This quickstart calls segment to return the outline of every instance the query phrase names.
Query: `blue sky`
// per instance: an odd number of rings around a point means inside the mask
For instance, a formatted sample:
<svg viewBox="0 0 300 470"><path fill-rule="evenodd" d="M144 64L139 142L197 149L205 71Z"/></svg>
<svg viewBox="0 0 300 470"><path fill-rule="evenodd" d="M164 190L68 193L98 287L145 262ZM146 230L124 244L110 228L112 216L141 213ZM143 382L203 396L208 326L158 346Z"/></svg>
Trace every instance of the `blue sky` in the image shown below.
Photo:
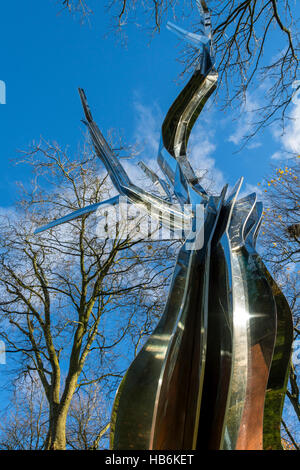
<svg viewBox="0 0 300 470"><path fill-rule="evenodd" d="M160 34L155 35L152 39L142 30L132 25L127 29L128 39L126 48L112 35L105 37L111 24L101 1L94 2L96 9L89 22L81 25L78 17L74 17L65 12L58 14L59 6L56 0L29 0L13 2L2 2L0 21L1 58L0 65L0 79L6 83L7 92L6 105L0 105L0 158L1 166L0 189L0 208L8 208L13 205L16 198L16 181L22 181L26 186L30 179L30 171L22 165L15 166L12 160L20 157L19 150L26 150L34 141L38 142L41 137L48 141L56 140L63 148L67 147L75 154L86 130L81 122L83 115L77 90L79 86L85 89L94 117L105 135L109 129L117 129L125 138L127 143L133 144L138 140L144 147L140 158L150 161L155 166L160 127L168 109L185 83L178 78L183 66L176 60L181 47L177 39L163 26ZM234 120L236 110L229 110L226 114L215 104L199 120L193 131L190 142L191 159L195 170L209 169L218 189L227 182L232 185L241 175L245 177L244 191L252 192L262 178L269 173L271 163L277 164L286 151L298 151L300 147L300 103L292 105L291 112L298 121L289 123L283 138L275 127L260 134L245 148L239 152L243 136L249 129L249 123L254 116L252 110L256 108L268 85L260 82L260 88L249 94L244 117ZM134 159L127 165L129 172L137 172ZM276 54L280 48L279 42L272 53Z"/></svg>
<svg viewBox="0 0 300 470"><path fill-rule="evenodd" d="M83 138L84 127L80 121L83 116L77 90L78 85L85 89L95 118L104 133L115 127L131 145L138 139L144 143L143 159L155 159L161 123L168 109L185 83L177 79L183 67L177 60L180 45L176 37L163 26L161 33L151 40L144 30L131 26L127 28L128 39L126 48L112 35L105 37L110 28L110 20L100 2L89 22L81 25L78 17L70 16L66 11L59 13L59 4L53 0L42 1L30 0L26 2L5 2L1 9L0 28L1 47L0 80L5 81L7 89L7 103L0 106L1 159L0 206L7 207L13 204L16 196L15 184L17 180L28 183L30 176L26 167L13 165L12 160L20 157L19 150L26 150L33 143L42 137L48 141L56 141L63 147L69 146L74 154ZM281 137L268 130L261 134L245 149L237 153L242 141L243 132L247 132L249 120L253 119L253 113L246 113L242 119L234 121L234 110L229 110L226 114L214 105L199 121L192 135L190 150L192 162L196 170L209 167L217 178L218 186L224 182L232 184L242 174L246 179L245 190L251 190L269 170L270 159L274 154L280 157L283 146ZM259 102L259 92L249 95L247 109L254 109ZM135 160L130 168L135 172Z"/></svg>

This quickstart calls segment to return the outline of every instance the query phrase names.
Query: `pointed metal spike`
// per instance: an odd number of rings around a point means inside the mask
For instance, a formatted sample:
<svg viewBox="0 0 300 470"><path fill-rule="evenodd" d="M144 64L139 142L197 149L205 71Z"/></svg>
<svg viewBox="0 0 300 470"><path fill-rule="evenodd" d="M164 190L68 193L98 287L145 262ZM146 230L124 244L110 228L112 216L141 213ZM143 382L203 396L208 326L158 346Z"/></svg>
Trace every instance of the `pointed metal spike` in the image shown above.
<svg viewBox="0 0 300 470"><path fill-rule="evenodd" d="M139 161L138 164L138 165L149 179L155 184L156 183L159 181L159 178L155 172L146 165L143 161Z"/></svg>
<svg viewBox="0 0 300 470"><path fill-rule="evenodd" d="M257 195L253 193L241 199L236 201L233 210L231 223L228 231L232 248L236 250L245 244L245 230L248 221L254 209L256 202Z"/></svg>
<svg viewBox="0 0 300 470"><path fill-rule="evenodd" d="M196 0L196 4L201 15L203 15L209 12L209 10L205 1L206 0Z"/></svg>
<svg viewBox="0 0 300 470"><path fill-rule="evenodd" d="M34 232L34 234L38 234L56 226L63 224L84 216L89 214L98 210L99 207L113 206L119 203L119 195L108 200L93 204L83 208L77 210L61 218L53 220L53 221L41 227L37 228Z"/></svg>
<svg viewBox="0 0 300 470"><path fill-rule="evenodd" d="M97 154L104 164L117 191L122 195L122 187L131 184L130 180L125 170L111 149L97 125L93 120L92 116L87 100L85 93L83 89L79 89L79 92L82 104L87 121L85 123L89 130L94 146L95 150Z"/></svg>
<svg viewBox="0 0 300 470"><path fill-rule="evenodd" d="M205 15L204 14L204 11L202 3L200 0L196 0L196 5L198 9L201 16Z"/></svg>
<svg viewBox="0 0 300 470"><path fill-rule="evenodd" d="M247 223L247 225L245 229L245 234L246 244L248 249L255 249L257 239L261 225L262 219L263 205L260 201L255 204L255 207Z"/></svg>
<svg viewBox="0 0 300 470"><path fill-rule="evenodd" d="M88 122L92 122L93 120L92 116L87 100L84 90L82 88L78 88L79 93L81 101L84 111L86 118Z"/></svg>
<svg viewBox="0 0 300 470"><path fill-rule="evenodd" d="M204 47L202 46L205 45L209 44L210 40L210 38L205 35L195 34L196 33L191 33L185 30L170 22L168 22L167 25L167 29L174 33L182 39L188 42L194 46L198 48Z"/></svg>
<svg viewBox="0 0 300 470"><path fill-rule="evenodd" d="M168 184L160 178L159 179L158 175L143 162L139 160L138 165L149 179L153 182L158 189L161 195L163 196L167 196L168 200L172 199L171 193L169 189Z"/></svg>
<svg viewBox="0 0 300 470"><path fill-rule="evenodd" d="M228 206L234 204L237 198L239 192L241 188L244 178L242 177L240 177L233 188L227 199L225 203L227 207Z"/></svg>

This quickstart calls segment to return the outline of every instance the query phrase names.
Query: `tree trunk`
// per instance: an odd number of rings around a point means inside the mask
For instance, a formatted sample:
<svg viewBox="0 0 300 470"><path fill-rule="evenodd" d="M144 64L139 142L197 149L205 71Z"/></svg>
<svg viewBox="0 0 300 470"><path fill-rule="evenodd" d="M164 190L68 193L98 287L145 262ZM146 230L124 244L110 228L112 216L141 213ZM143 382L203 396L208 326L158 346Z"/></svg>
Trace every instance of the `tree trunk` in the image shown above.
<svg viewBox="0 0 300 470"><path fill-rule="evenodd" d="M67 411L61 408L60 404L55 404L51 406L50 415L50 420L48 434L45 446L45 450L66 450L66 425Z"/></svg>

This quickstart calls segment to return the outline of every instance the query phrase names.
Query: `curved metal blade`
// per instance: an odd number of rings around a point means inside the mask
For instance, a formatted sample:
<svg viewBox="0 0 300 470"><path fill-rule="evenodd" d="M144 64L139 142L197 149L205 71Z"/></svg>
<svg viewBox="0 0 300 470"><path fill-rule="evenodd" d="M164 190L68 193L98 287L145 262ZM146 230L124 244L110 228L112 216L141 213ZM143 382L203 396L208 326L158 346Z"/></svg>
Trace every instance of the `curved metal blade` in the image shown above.
<svg viewBox="0 0 300 470"><path fill-rule="evenodd" d="M238 249L245 244L245 228L248 220L255 206L256 200L256 195L257 194L253 193L239 200L235 203L232 215L230 226L228 232L230 237L230 241L232 250Z"/></svg>
<svg viewBox="0 0 300 470"><path fill-rule="evenodd" d="M257 202L253 210L245 228L245 235L246 245L248 249L248 251L251 246L254 250L255 248L257 239L261 225L262 220L263 206L262 202Z"/></svg>
<svg viewBox="0 0 300 470"><path fill-rule="evenodd" d="M115 187L120 194L128 198L131 203L141 206L154 217L159 219L166 225L170 224L170 217L173 218L175 227L179 228L187 225L192 216L182 212L179 208L167 201L157 196L153 195L142 189L132 183L123 167L110 148L92 117L87 101L86 96L83 90L79 88L79 92L87 120L86 124L88 127L97 154L103 162L108 172Z"/></svg>
<svg viewBox="0 0 300 470"><path fill-rule="evenodd" d="M176 34L179 38L184 40L196 47L199 48L203 46L201 45L206 45L210 43L210 38L204 35L199 34L191 33L180 27L176 25L171 22L167 22L167 29Z"/></svg>

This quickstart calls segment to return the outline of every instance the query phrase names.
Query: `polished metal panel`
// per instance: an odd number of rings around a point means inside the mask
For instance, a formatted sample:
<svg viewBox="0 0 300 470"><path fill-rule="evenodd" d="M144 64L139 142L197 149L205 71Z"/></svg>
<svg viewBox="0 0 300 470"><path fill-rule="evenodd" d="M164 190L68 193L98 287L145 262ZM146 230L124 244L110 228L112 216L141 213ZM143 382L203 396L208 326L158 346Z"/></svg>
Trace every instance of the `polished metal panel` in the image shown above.
<svg viewBox="0 0 300 470"><path fill-rule="evenodd" d="M173 159L178 162L183 173L190 184L205 197L206 191L201 186L186 156L187 144L192 128L204 105L207 100L216 87L217 77L216 72L206 76L199 71L195 72L188 83L170 108L162 126L162 135L158 159L158 162L162 170L166 173L168 178L173 182L175 170L175 163ZM165 155L168 152L170 156Z"/></svg>
<svg viewBox="0 0 300 470"><path fill-rule="evenodd" d="M159 166L161 170L164 174L170 186L172 187L174 186L175 176L177 166L177 162L176 161L167 151L164 147L162 143L160 145L160 149L158 153L157 160Z"/></svg>
<svg viewBox="0 0 300 470"><path fill-rule="evenodd" d="M290 368L290 361L292 352L293 334L293 321L289 305L284 295L262 262L260 258L257 258L262 270L272 290L276 306L276 321L277 325L275 346L271 364L266 393L263 421L263 448L267 450L282 450L281 437L280 433L282 412L286 394Z"/></svg>
<svg viewBox="0 0 300 470"><path fill-rule="evenodd" d="M162 369L166 359L166 353L175 329L181 306L184 301L192 273L191 266L193 255L192 251L187 251L184 245L179 252L173 275L168 298L164 313L156 328L127 371L120 385L115 399L111 422L111 449L133 449L137 450L150 449L152 438L151 434L154 410L156 405L156 396Z"/></svg>
<svg viewBox="0 0 300 470"><path fill-rule="evenodd" d="M129 368L123 379L116 397L112 416L111 447L115 449L163 449L192 448L196 441L199 399L197 395L201 392L202 381L205 359L205 340L207 316L205 297L200 294L208 288L205 279L205 260L209 250L209 246L218 215L213 211L206 209L204 225L206 231L205 244L200 251L187 250L185 242L179 253L173 276L165 311L157 327ZM191 403L188 391L194 386L197 399ZM225 191L223 191L217 211L220 212ZM215 207L212 197L208 205ZM190 339L196 333L195 342Z"/></svg>
<svg viewBox="0 0 300 470"><path fill-rule="evenodd" d="M205 368L206 352L207 317L208 316L207 301L209 274L209 266L211 242L218 220L227 187L223 189L217 209L217 215L207 209L204 224L205 232L205 244L200 250L194 251L190 261L189 274L190 278L185 290L184 297L168 348L158 383L152 424L150 449L157 449L185 449L196 449L204 372ZM208 205L214 205L214 201L210 199Z"/></svg>
<svg viewBox="0 0 300 470"><path fill-rule="evenodd" d="M244 244L245 240L244 236L245 234L245 228L248 220L254 208L256 201L256 194L254 193L246 197L237 201L234 206L229 229L230 235L230 239L232 250L236 250L240 248Z"/></svg>
<svg viewBox="0 0 300 470"><path fill-rule="evenodd" d="M223 443L224 427L224 419L226 412L231 374L232 354L232 330L232 277L231 273L229 240L226 234L219 238L222 231L219 226L213 241L210 262L210 272L208 302L207 348L205 372L200 414L200 420L197 443L197 449L220 449ZM229 215L222 209L220 221Z"/></svg>
<svg viewBox="0 0 300 470"><path fill-rule="evenodd" d="M263 208L263 204L260 202L256 202L256 203L248 219L244 229L244 233L243 235L246 242L246 246L251 249L255 248L258 235L262 219Z"/></svg>
<svg viewBox="0 0 300 470"><path fill-rule="evenodd" d="M221 214L219 228L215 236L214 245L211 260L211 271L209 305L208 334L208 347L206 371L204 381L206 385L200 415L200 426L197 447L216 449L223 448L224 435L228 440L228 422L227 417L231 390L230 385L233 372L234 348L233 338L234 332L234 314L237 302L235 280L236 271L233 266L229 232L235 203L244 178L240 178L225 202L223 210ZM202 430L201 427L201 415L202 417Z"/></svg>
<svg viewBox="0 0 300 470"><path fill-rule="evenodd" d="M234 216L230 229L233 282L233 355L229 402L226 419L223 448L228 449L263 449L263 427L264 403L276 336L276 307L272 289L265 273L265 269L261 260L255 250L256 237L261 218L261 203L255 203L256 195L251 195L237 202L233 214L240 218L240 222L234 221ZM238 203L242 203L240 211ZM240 224L240 231L236 228Z"/></svg>
<svg viewBox="0 0 300 470"><path fill-rule="evenodd" d="M138 164L139 166L148 177L154 184L158 189L162 197L166 197L171 203L172 201L172 196L168 185L165 181L158 177L158 175L142 161L139 161Z"/></svg>
<svg viewBox="0 0 300 470"><path fill-rule="evenodd" d="M175 174L174 183L174 193L182 207L190 202L189 199L189 193L186 179L179 165L177 165Z"/></svg>
<svg viewBox="0 0 300 470"><path fill-rule="evenodd" d="M234 356L230 397L230 402L227 417L228 440L224 442L224 448L249 450L262 449L263 443L263 425L264 401L276 335L276 309L272 290L257 262L255 256L251 256L244 246L237 251L233 251L234 269L240 276L237 280L236 298L241 295L234 307L233 325L234 329Z"/></svg>
<svg viewBox="0 0 300 470"><path fill-rule="evenodd" d="M271 290L275 304L275 310L276 314L273 320L272 335L275 335L275 341L273 355L271 355L271 345L269 345L269 351L265 352L268 345L266 342L268 333L270 334L271 324L268 329L265 325L259 325L260 327L257 334L266 336L264 340L265 344L264 358L267 358L269 371L268 380L266 386L263 419L263 448L270 450L281 450L281 438L280 434L281 418L288 380L290 359L292 351L293 331L293 325L291 313L288 303L279 287L274 280L259 256L255 249L257 234L262 218L262 203L257 203L255 209L256 222L253 226L246 240L246 246L249 253L260 271L261 276L268 285ZM267 309L261 305L262 298L260 296L259 301L261 310L267 314ZM261 294L265 297L265 291Z"/></svg>
<svg viewBox="0 0 300 470"><path fill-rule="evenodd" d="M209 302L208 346L204 385L198 441L198 448L221 449L262 449L266 431L272 424L280 422L281 411L280 407L275 411L275 405L282 397L284 382L281 378L278 382L278 391L274 400L274 390L266 392L269 388L268 377L272 359L276 333L276 312L273 292L263 264L255 250L257 231L261 218L261 203L255 203L255 194L236 202L232 199L236 192L227 198L233 206L231 216L224 210L222 219L227 221L227 228L220 226L220 233L216 236L211 258L211 294ZM286 377L288 354L282 361L284 377ZM286 337L286 349L290 352L291 338ZM285 319L286 327L291 321L290 312ZM265 395L270 397L264 406Z"/></svg>

